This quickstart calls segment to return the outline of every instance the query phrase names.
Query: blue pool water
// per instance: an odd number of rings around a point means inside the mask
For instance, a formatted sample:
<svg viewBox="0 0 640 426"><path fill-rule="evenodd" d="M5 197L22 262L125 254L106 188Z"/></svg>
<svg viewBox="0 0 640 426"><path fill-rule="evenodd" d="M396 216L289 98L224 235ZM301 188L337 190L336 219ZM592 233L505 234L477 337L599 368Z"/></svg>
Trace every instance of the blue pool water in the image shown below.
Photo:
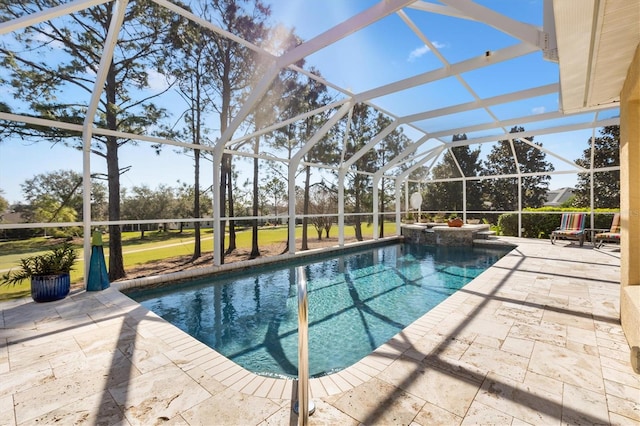
<svg viewBox="0 0 640 426"><path fill-rule="evenodd" d="M510 250L506 248L435 247L401 244L382 246L331 258L313 259L305 267L307 278L309 309L309 364L311 378L342 370L360 360L477 276ZM245 368L255 373L275 377L297 377L297 298L296 263L255 269L215 276L154 289L130 291L129 296L160 316Z"/></svg>

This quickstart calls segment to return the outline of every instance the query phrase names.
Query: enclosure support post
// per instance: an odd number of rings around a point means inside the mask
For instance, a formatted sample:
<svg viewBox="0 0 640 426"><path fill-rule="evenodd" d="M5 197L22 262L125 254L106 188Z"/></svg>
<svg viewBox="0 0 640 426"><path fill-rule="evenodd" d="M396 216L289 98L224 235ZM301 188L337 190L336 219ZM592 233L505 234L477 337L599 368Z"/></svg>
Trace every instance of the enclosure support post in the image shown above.
<svg viewBox="0 0 640 426"><path fill-rule="evenodd" d="M591 139L590 144L590 158L589 177L590 199L590 227L595 228L594 216L595 206L594 176L595 147L596 127L593 127ZM596 118L598 113L596 111Z"/></svg>
<svg viewBox="0 0 640 426"><path fill-rule="evenodd" d="M296 237L295 233L296 229L296 202L295 179L295 173L297 169L297 162L294 166L291 162L288 167L288 250L289 254L295 254L296 250Z"/></svg>
<svg viewBox="0 0 640 426"><path fill-rule="evenodd" d="M405 211L408 215L409 209L409 183L408 179L404 181L405 185Z"/></svg>
<svg viewBox="0 0 640 426"><path fill-rule="evenodd" d="M379 240L379 228L378 230L379 222L379 216L378 218L379 210L378 206L379 200L379 191L378 186L380 179L378 175L374 175L373 182L373 240ZM384 218L383 220L383 226L384 224Z"/></svg>
<svg viewBox="0 0 640 426"><path fill-rule="evenodd" d="M518 237L522 237L522 178L520 174L518 176L518 233Z"/></svg>
<svg viewBox="0 0 640 426"><path fill-rule="evenodd" d="M345 214L344 203L345 199L344 194L344 182L346 175L346 170L344 167L340 167L338 174L338 220L339 246L343 247L345 242L344 227L345 223L344 212Z"/></svg>
<svg viewBox="0 0 640 426"><path fill-rule="evenodd" d="M463 207L463 211L462 215L463 223L467 223L467 179L465 176L462 181L462 197L463 203L462 201Z"/></svg>
<svg viewBox="0 0 640 426"><path fill-rule="evenodd" d="M400 179L396 177L395 182L395 213L396 231L396 235L401 235L401 187L402 183Z"/></svg>

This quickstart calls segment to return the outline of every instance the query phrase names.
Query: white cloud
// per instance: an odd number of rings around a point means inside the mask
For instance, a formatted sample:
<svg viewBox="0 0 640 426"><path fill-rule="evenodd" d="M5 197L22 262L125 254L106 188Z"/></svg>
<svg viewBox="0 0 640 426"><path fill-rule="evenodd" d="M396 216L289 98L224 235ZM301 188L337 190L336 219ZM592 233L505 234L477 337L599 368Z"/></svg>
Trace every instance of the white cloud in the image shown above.
<svg viewBox="0 0 640 426"><path fill-rule="evenodd" d="M409 62L413 62L417 59L430 52L431 50L427 45L423 45L419 47L410 52L408 59ZM446 46L444 43L440 43L436 41L433 42L434 47L438 48L439 49L443 48Z"/></svg>
<svg viewBox="0 0 640 426"><path fill-rule="evenodd" d="M418 48L417 48L410 52L408 60L409 62L413 62L414 61L418 58L430 52L430 48L428 46L424 45Z"/></svg>
<svg viewBox="0 0 640 426"><path fill-rule="evenodd" d="M540 107L535 107L532 109L532 113L535 114L541 114L545 112L546 110L547 109L543 106L538 106Z"/></svg>
<svg viewBox="0 0 640 426"><path fill-rule="evenodd" d="M165 90L169 87L166 76L156 71L151 69L147 69L149 89L153 91L157 91L159 92Z"/></svg>

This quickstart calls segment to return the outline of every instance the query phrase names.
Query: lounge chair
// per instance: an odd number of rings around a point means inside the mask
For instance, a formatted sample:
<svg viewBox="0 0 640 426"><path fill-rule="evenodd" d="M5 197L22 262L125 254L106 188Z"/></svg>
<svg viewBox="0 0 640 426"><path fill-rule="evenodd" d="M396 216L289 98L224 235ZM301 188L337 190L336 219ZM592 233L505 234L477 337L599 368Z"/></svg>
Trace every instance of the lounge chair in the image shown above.
<svg viewBox="0 0 640 426"><path fill-rule="evenodd" d="M600 248L605 242L613 242L620 243L620 214L616 213L613 217L612 222L610 229L595 229L594 232L593 243L596 248Z"/></svg>
<svg viewBox="0 0 640 426"><path fill-rule="evenodd" d="M578 240L580 246L583 246L585 238L585 233L586 213L563 213L560 226L553 231L550 236L551 243L554 244L558 238L567 239Z"/></svg>

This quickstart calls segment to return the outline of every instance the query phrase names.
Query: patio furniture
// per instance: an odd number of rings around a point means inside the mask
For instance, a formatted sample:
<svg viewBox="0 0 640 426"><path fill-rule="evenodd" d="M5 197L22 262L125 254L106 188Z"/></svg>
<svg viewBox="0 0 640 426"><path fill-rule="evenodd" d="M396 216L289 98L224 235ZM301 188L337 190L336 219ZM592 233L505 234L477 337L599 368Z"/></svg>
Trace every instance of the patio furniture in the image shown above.
<svg viewBox="0 0 640 426"><path fill-rule="evenodd" d="M578 240L580 246L583 246L585 238L585 233L586 213L563 213L560 226L553 231L550 236L551 243L554 244L558 238L565 239Z"/></svg>
<svg viewBox="0 0 640 426"><path fill-rule="evenodd" d="M616 213L613 217L612 222L610 229L596 229L593 239L593 243L596 248L600 248L605 242L613 242L620 243L620 214Z"/></svg>

